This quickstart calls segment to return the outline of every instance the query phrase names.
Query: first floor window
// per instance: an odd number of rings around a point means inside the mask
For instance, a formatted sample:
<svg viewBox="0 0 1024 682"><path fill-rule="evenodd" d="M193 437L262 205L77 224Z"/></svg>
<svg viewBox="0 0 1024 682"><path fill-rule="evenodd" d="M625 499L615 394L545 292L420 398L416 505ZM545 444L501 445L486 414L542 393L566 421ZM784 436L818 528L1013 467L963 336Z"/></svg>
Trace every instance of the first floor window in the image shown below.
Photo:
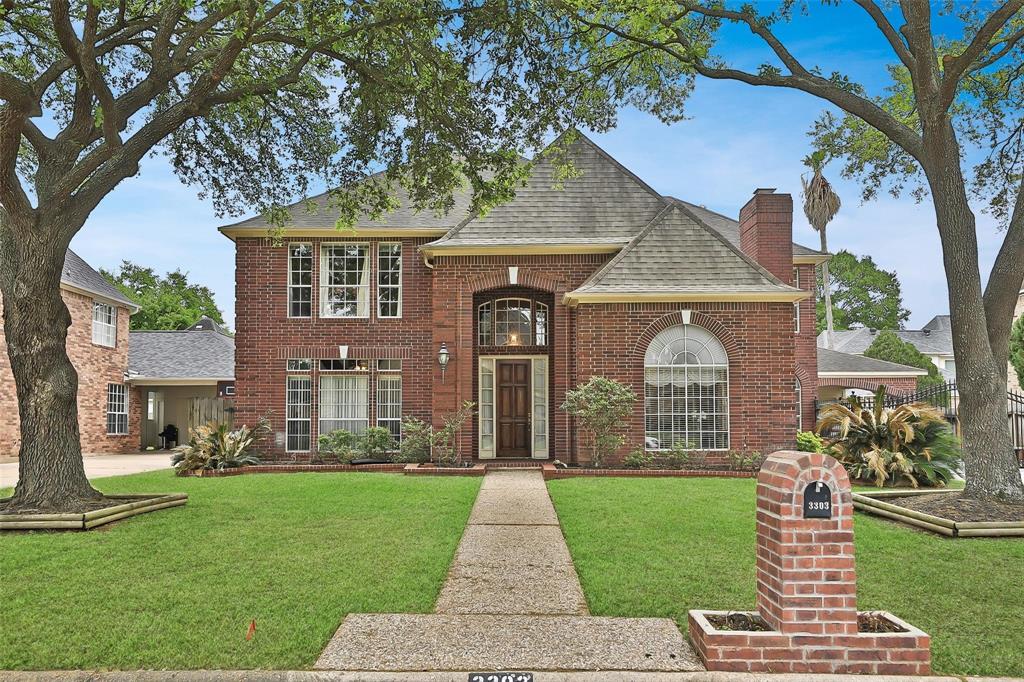
<svg viewBox="0 0 1024 682"><path fill-rule="evenodd" d="M362 433L367 428L369 411L368 378L367 374L355 374L351 375L320 375L319 434L327 434L340 428L353 433Z"/></svg>
<svg viewBox="0 0 1024 682"><path fill-rule="evenodd" d="M721 450L729 448L729 397L728 358L724 345L709 331L696 325L682 324L663 330L651 342L645 356L645 432L646 448L654 450L667 450L677 446L687 450Z"/></svg>
<svg viewBox="0 0 1024 682"><path fill-rule="evenodd" d="M309 376L289 376L287 380L286 393L286 451L291 452L302 452L310 450L311 430L311 380Z"/></svg>
<svg viewBox="0 0 1024 682"><path fill-rule="evenodd" d="M128 435L128 398L127 387L123 384L110 383L108 387L107 402L107 434L112 435Z"/></svg>
<svg viewBox="0 0 1024 682"><path fill-rule="evenodd" d="M379 427L387 428L396 440L400 440L401 436L402 381L401 373L389 372L377 374L377 407L376 422Z"/></svg>
<svg viewBox="0 0 1024 682"><path fill-rule="evenodd" d="M797 419L796 417L797 431L803 431L802 426L802 385L799 379L797 377L795 380L796 406L796 411Z"/></svg>
<svg viewBox="0 0 1024 682"><path fill-rule="evenodd" d="M369 317L370 266L368 262L368 244L326 244L321 246L320 292L320 313L322 317Z"/></svg>
<svg viewBox="0 0 1024 682"><path fill-rule="evenodd" d="M117 329L117 311L115 307L101 302L94 302L93 306L92 327L92 342L95 344L110 347L116 347Z"/></svg>

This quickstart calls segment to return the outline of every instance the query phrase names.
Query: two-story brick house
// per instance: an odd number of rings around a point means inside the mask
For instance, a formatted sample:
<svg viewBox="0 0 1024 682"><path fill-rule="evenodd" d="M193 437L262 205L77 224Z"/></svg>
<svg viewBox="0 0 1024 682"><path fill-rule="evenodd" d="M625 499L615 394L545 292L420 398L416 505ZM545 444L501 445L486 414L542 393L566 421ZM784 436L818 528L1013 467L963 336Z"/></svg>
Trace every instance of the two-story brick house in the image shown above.
<svg viewBox="0 0 1024 682"><path fill-rule="evenodd" d="M584 437L560 406L568 389L598 374L630 384L639 398L622 454L639 445L661 450L677 444L722 456L728 451L766 451L793 443L799 410L805 425L813 422L817 372L814 320L814 267L828 256L792 243L792 198L758 189L735 220L658 193L581 134L567 149L579 177L559 181L554 163L542 159L514 200L478 218L467 215L468 196L456 196L456 209L445 217L412 210L405 203L381 222L360 220L353 231L338 232L325 195L313 199L321 210L311 212L296 204L282 242L268 237L268 223L258 217L220 228L236 244L236 423L251 423L269 411L277 436L268 446L273 457L302 459L315 449L318 434L341 428L358 431L375 424L398 431L400 417L410 415L436 423L466 400L477 403L477 413L461 434L466 450L478 459L527 458L582 463L588 458Z"/></svg>
<svg viewBox="0 0 1024 682"><path fill-rule="evenodd" d="M140 406L128 382L128 342L130 317L139 308L69 248L66 254L61 281L61 292L72 321L67 333L67 353L78 374L78 409L82 451L88 453L117 453L138 450ZM1 319L0 322L0 457L17 456L20 445L20 425L17 396Z"/></svg>

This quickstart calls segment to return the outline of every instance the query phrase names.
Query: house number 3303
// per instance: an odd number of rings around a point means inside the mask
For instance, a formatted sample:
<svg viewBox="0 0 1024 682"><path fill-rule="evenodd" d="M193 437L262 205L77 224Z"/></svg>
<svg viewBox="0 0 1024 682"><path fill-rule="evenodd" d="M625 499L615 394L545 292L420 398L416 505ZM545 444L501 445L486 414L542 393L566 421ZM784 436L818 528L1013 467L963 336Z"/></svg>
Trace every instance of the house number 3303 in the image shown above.
<svg viewBox="0 0 1024 682"><path fill-rule="evenodd" d="M522 672L497 672L493 673L469 673L468 682L534 682L534 677L532 673Z"/></svg>

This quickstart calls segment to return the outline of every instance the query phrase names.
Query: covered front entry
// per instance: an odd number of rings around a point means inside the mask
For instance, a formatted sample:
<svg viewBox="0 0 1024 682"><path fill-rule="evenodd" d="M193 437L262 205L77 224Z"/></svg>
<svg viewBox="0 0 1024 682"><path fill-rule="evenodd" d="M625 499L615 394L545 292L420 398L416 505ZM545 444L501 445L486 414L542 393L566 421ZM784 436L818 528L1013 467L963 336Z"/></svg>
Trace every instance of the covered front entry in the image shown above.
<svg viewBox="0 0 1024 682"><path fill-rule="evenodd" d="M525 458L544 459L548 458L549 361L547 356L482 356L479 360L479 457L483 459L504 458Z"/></svg>

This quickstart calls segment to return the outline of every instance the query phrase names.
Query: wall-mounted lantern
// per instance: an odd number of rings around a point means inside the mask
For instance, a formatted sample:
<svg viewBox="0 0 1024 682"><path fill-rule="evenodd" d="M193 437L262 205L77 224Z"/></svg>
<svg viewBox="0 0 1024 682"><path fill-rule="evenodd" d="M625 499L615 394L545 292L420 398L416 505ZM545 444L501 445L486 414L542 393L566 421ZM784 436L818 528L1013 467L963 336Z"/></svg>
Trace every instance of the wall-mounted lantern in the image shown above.
<svg viewBox="0 0 1024 682"><path fill-rule="evenodd" d="M444 383L446 370L450 360L450 353L445 343L442 343L438 352L438 360L441 371L442 379L442 383Z"/></svg>

